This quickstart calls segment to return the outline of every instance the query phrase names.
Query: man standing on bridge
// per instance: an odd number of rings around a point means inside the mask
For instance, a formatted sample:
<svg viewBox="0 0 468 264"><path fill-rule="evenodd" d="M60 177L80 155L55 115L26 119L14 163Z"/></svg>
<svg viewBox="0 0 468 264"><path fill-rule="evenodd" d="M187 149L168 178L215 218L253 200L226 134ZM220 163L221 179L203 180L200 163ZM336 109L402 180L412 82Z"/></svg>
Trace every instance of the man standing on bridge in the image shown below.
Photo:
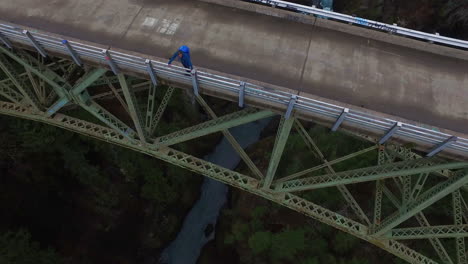
<svg viewBox="0 0 468 264"><path fill-rule="evenodd" d="M179 48L170 59L168 63L168 65L172 65L171 64L177 57L179 60L185 68L192 70L193 68L192 61L191 63L190 51L188 47L184 45Z"/></svg>

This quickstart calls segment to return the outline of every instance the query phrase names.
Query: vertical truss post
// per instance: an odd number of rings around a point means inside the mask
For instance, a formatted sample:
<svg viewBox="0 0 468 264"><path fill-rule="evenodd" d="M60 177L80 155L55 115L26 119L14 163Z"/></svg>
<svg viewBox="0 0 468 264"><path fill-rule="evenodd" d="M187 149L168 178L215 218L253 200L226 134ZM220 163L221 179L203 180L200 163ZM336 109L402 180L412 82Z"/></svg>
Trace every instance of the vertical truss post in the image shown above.
<svg viewBox="0 0 468 264"><path fill-rule="evenodd" d="M457 141L457 137L456 136L452 136L437 146L429 152L426 156L427 157L431 157L435 155L444 149Z"/></svg>
<svg viewBox="0 0 468 264"><path fill-rule="evenodd" d="M154 87L157 87L158 85L157 77L152 64L151 60L147 59L146 58L145 62L148 74L149 74L151 80Z"/></svg>
<svg viewBox="0 0 468 264"><path fill-rule="evenodd" d="M390 130L379 140L378 144L383 144L391 137L402 127L402 123L400 122L396 122Z"/></svg>
<svg viewBox="0 0 468 264"><path fill-rule="evenodd" d="M25 30L23 30L23 34L29 39L31 43L43 58L47 57L47 54L43 48L32 35L29 31Z"/></svg>
<svg viewBox="0 0 468 264"><path fill-rule="evenodd" d="M1 33L0 34L0 40L4 45L10 49L13 49L13 47L10 41Z"/></svg>
<svg viewBox="0 0 468 264"><path fill-rule="evenodd" d="M191 71L192 82L194 95L197 97L199 96L199 89L198 80L198 76L197 69L196 71L195 69Z"/></svg>
<svg viewBox="0 0 468 264"><path fill-rule="evenodd" d="M47 104L46 100L45 87L38 84L34 78L31 71L27 68L25 68L27 74L31 84L38 98L39 102L43 105Z"/></svg>
<svg viewBox="0 0 468 264"><path fill-rule="evenodd" d="M153 135L159 123L173 93L175 87L169 86L168 89L164 95L162 100L155 115L154 116L151 121L149 133L150 136Z"/></svg>
<svg viewBox="0 0 468 264"><path fill-rule="evenodd" d="M331 131L335 132L343 122L344 121L346 117L349 112L349 110L348 108L344 108L342 112L337 120L333 126L331 130Z"/></svg>
<svg viewBox="0 0 468 264"><path fill-rule="evenodd" d="M130 89L129 84L128 84L124 74L120 73L118 76L121 87L128 106L130 113L132 119L136 128L139 137L141 142L144 144L146 142L146 138L145 133L142 126L143 122L142 121L142 117L137 100L137 99L132 89Z"/></svg>
<svg viewBox="0 0 468 264"><path fill-rule="evenodd" d="M291 115L295 105L297 101L297 95L292 95L290 100L288 104L287 110L285 114L285 119L289 119Z"/></svg>
<svg viewBox="0 0 468 264"><path fill-rule="evenodd" d="M82 62L79 56L74 50L70 44L67 40L62 40L62 42L61 42L66 48L70 56L71 56L73 60L76 64L77 65L81 67L82 66Z"/></svg>
<svg viewBox="0 0 468 264"><path fill-rule="evenodd" d="M403 189L402 196L403 206L406 206L409 202L411 199L411 193L412 189L411 180L411 175L407 175L409 176L405 176L401 177L401 181L403 185Z"/></svg>
<svg viewBox="0 0 468 264"><path fill-rule="evenodd" d="M374 210L373 229L374 229L380 225L381 219L381 214L382 202L384 185L384 181L382 180L377 180L376 183L376 190L374 204Z"/></svg>
<svg viewBox="0 0 468 264"><path fill-rule="evenodd" d="M245 89L246 83L244 82L240 82L239 89L239 96L238 103L239 107L243 108L244 106L245 93Z"/></svg>
<svg viewBox="0 0 468 264"><path fill-rule="evenodd" d="M266 176L263 182L262 189L269 189L273 180L280 161L282 155L293 124L294 122L294 118L287 119L282 116L279 126L276 138L275 143L271 156Z"/></svg>
<svg viewBox="0 0 468 264"><path fill-rule="evenodd" d="M108 49L106 50L102 50L102 54L103 54L105 60L106 60L112 71L115 75L118 75L120 71L113 59Z"/></svg>
<svg viewBox="0 0 468 264"><path fill-rule="evenodd" d="M462 209L461 200L461 194L459 190L457 190L453 192L452 197L453 207L454 221L455 225L462 225L463 223ZM463 264L468 263L468 260L466 250L465 242L463 237L457 237L455 239L457 256L458 264Z"/></svg>
<svg viewBox="0 0 468 264"><path fill-rule="evenodd" d="M27 100L30 105L34 108L34 110L38 111L41 109L41 105L34 94L31 91L24 81L18 74L15 69L10 63L4 55L0 54L0 67L6 75L12 82L14 85L21 93Z"/></svg>
<svg viewBox="0 0 468 264"><path fill-rule="evenodd" d="M145 129L148 135L151 136L151 125L153 117L155 103L156 93L156 86L153 84L155 83L150 83L148 91L148 95L146 112L145 125Z"/></svg>

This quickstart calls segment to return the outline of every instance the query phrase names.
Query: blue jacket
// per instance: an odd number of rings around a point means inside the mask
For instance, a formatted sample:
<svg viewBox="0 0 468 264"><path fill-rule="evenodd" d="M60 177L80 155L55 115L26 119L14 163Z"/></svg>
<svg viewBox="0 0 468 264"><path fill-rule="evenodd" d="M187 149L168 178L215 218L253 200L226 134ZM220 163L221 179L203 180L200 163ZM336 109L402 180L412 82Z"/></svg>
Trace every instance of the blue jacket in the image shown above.
<svg viewBox="0 0 468 264"><path fill-rule="evenodd" d="M183 52L182 53L182 58L180 58L180 62L182 63L185 68L193 69L193 65L192 64L190 55L190 51L188 47L184 45L179 48L170 59L168 63L169 64L171 64L178 56L179 51Z"/></svg>

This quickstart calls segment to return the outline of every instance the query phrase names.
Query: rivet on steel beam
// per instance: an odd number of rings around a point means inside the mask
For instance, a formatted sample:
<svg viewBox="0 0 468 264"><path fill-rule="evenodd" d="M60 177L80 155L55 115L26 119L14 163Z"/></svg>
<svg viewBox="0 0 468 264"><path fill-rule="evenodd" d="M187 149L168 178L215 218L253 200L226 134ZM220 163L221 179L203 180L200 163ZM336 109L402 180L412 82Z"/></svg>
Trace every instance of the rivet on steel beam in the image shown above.
<svg viewBox="0 0 468 264"><path fill-rule="evenodd" d="M199 96L199 90L197 76L197 72L194 68L191 72L192 79L193 91L195 96Z"/></svg>
<svg viewBox="0 0 468 264"><path fill-rule="evenodd" d="M381 144L383 144L394 134L402 127L402 123L400 122L396 122L388 132L380 139L378 143Z"/></svg>
<svg viewBox="0 0 468 264"><path fill-rule="evenodd" d="M244 82L240 82L239 89L239 107L243 108L244 106L245 90L246 83Z"/></svg>
<svg viewBox="0 0 468 264"><path fill-rule="evenodd" d="M349 109L348 108L344 108L342 112L337 120L331 130L334 132L335 131L336 131L345 119L348 113L349 113Z"/></svg>
<svg viewBox="0 0 468 264"><path fill-rule="evenodd" d="M427 154L426 153L426 157L431 157L435 155L452 144L456 142L458 138L456 136L452 136L446 140L445 141L441 143L432 150Z"/></svg>
<svg viewBox="0 0 468 264"><path fill-rule="evenodd" d="M39 44L29 31L25 30L23 30L23 34L27 37L35 48L44 58L47 57L47 54L40 44Z"/></svg>
<svg viewBox="0 0 468 264"><path fill-rule="evenodd" d="M10 49L13 49L13 47L11 43L4 35L0 33L0 40L4 45Z"/></svg>
<svg viewBox="0 0 468 264"><path fill-rule="evenodd" d="M119 74L119 70L117 66L113 60L109 52L109 50L102 50L102 54L103 54L105 59L110 67L114 74L117 75Z"/></svg>
<svg viewBox="0 0 468 264"><path fill-rule="evenodd" d="M77 54L71 46L69 42L66 40L62 40L61 44L62 43L65 46L69 53L72 58L77 65L81 67L83 65L81 61L81 60Z"/></svg>
<svg viewBox="0 0 468 264"><path fill-rule="evenodd" d="M153 68L152 62L148 59L146 59L145 62L147 67L147 71L149 75L154 86L156 86L158 85L157 81L157 77L155 72Z"/></svg>
<svg viewBox="0 0 468 264"><path fill-rule="evenodd" d="M297 95L292 95L288 105L287 110L285 114L285 119L289 119L290 117L295 104L296 104L297 100Z"/></svg>

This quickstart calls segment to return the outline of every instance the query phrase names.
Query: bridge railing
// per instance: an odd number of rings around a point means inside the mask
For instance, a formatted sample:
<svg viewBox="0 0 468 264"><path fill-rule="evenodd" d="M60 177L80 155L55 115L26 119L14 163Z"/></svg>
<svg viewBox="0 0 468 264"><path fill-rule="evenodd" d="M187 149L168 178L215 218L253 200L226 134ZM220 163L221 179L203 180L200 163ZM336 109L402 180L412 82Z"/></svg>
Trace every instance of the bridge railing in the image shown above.
<svg viewBox="0 0 468 264"><path fill-rule="evenodd" d="M468 41L461 40L442 36L436 33L434 34L418 31L406 28L366 19L321 9L279 0L245 0L245 1L261 3L270 5L274 7L278 6L284 8L298 12L319 16L325 18L329 18L338 21L363 26L396 34L421 40L448 45L460 48L467 49L468 47Z"/></svg>
<svg viewBox="0 0 468 264"><path fill-rule="evenodd" d="M428 144L454 150L459 154L468 157L468 139L459 137L454 140L452 135L438 131L373 115L360 111L302 96L297 96L287 92L273 89L215 74L198 71L196 78L198 85L223 93L239 93L243 91L246 98L254 98L263 102L269 102L283 105L287 108L291 107L328 120L340 120L349 124L353 123L364 129L373 133L381 133L383 137L388 136L391 130L392 134L388 137L395 136L409 142ZM0 39L13 42L34 46L30 38L34 38L35 42L46 52L56 52L64 54L70 54L60 38L37 32L29 32L29 38L22 28L5 24L0 24ZM171 80L189 85L193 84L193 75L189 74L186 69L176 66L168 66L166 62L151 60L152 69L156 75L163 79ZM146 58L116 51L108 50L111 59L117 66L133 70L137 72L149 72ZM78 58L107 63L102 48L73 41L68 42ZM397 123L399 125L398 129L393 129ZM347 113L343 118L343 112Z"/></svg>

